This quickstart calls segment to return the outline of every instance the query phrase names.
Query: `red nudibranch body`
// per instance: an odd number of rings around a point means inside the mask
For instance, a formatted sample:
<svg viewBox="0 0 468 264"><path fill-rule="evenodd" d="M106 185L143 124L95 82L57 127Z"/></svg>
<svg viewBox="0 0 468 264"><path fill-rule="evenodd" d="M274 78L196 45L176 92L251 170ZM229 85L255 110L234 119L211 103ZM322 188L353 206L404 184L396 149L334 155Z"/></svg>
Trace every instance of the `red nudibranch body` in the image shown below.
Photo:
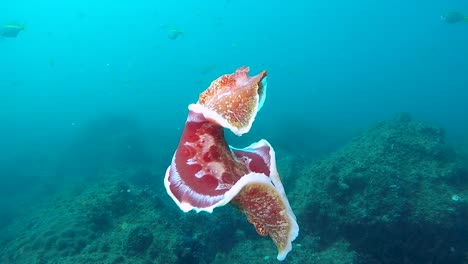
<svg viewBox="0 0 468 264"><path fill-rule="evenodd" d="M226 143L224 136L224 128L228 129L237 135L241 135L249 131L255 118L257 111L262 107L266 93L266 70L253 77L248 76L249 67L240 67L235 73L224 75L212 82L209 88L201 94L197 103L189 105L189 112L185 127L171 164L166 172L165 181L165 186L168 193L184 213L191 210L212 212L214 208L231 203L241 210L255 227L258 233L263 236L270 236L278 248L278 260L284 260L291 248L291 242L297 237L299 230L295 216L290 206L277 171L275 153L272 147L266 140L262 140L242 149L233 148Z"/></svg>

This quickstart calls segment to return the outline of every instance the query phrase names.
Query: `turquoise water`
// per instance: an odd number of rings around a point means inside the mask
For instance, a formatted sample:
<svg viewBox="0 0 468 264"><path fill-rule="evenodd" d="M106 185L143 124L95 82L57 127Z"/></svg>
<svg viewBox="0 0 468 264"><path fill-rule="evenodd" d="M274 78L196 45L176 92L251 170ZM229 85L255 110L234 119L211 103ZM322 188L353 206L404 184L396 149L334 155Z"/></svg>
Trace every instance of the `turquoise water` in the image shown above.
<svg viewBox="0 0 468 264"><path fill-rule="evenodd" d="M274 134L280 124L290 120L313 127L351 129L402 111L412 112L423 118L451 127L453 133L464 134L467 122L458 119L468 116L464 104L468 85L467 36L467 24L445 24L439 17L447 10L463 10L467 8L463 1L435 1L410 4L403 0L386 4L373 1L273 1L252 3L247 1L205 1L201 3L190 1L121 1L117 4L113 1L43 1L7 1L1 5L0 21L24 24L27 29L16 38L1 41L2 58L0 64L2 90L1 117L8 125L1 132L27 138L64 136L71 132L70 123L79 124L101 113L112 112L131 113L153 126L160 126L159 122L164 122L164 131L173 131L184 121L187 104L196 100L198 93L205 89L213 79L224 73L232 72L241 65L249 65L254 73L266 68L269 74L269 97L264 109L264 118L259 119L256 129L271 126L275 128L263 133ZM167 37L171 28L183 31L183 35L174 40ZM274 116L275 122L268 119Z"/></svg>
<svg viewBox="0 0 468 264"><path fill-rule="evenodd" d="M266 101L250 133L239 138L227 134L230 143L241 146L266 137L278 149L315 158L328 154L373 124L402 112L408 112L417 119L441 125L447 132L447 138L457 145L468 145L468 48L468 23L447 24L439 17L446 12L453 10L468 14L468 2L460 0L440 1L310 1L247 1L243 0L205 1L95 1L13 0L0 3L0 25L14 23L25 27L16 38L0 38L0 192L3 223L11 223L20 209L39 197L46 199L46 194L61 191L62 184L96 177L96 170L104 166L127 166L122 164L152 164L161 174L161 181L175 149L187 115L187 105L196 102L199 94L218 76L233 72L242 65L250 66L252 75L264 69L268 71L268 92Z"/></svg>

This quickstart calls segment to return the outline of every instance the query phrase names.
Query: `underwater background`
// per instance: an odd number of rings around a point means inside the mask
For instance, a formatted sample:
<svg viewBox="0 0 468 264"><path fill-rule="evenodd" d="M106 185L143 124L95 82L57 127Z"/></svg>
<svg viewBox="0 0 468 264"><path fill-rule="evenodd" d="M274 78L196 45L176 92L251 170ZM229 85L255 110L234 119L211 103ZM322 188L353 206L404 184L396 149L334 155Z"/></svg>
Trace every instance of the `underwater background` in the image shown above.
<svg viewBox="0 0 468 264"><path fill-rule="evenodd" d="M268 71L268 90L265 103L248 135L237 137L227 134L229 144L242 147L262 138L269 140L277 152L278 169L301 230L285 263L468 263L468 106L468 22L450 23L442 18L449 12L468 15L468 2L463 0L431 1L248 1L242 0L208 1L52 1L14 0L0 3L0 33L12 25L22 29L16 37L0 36L0 263L277 263L275 246L269 239L258 236L243 215L231 207L218 208L211 214L182 213L166 192L162 181L178 143L188 112L187 106L218 77L246 64L254 75L264 69Z"/></svg>

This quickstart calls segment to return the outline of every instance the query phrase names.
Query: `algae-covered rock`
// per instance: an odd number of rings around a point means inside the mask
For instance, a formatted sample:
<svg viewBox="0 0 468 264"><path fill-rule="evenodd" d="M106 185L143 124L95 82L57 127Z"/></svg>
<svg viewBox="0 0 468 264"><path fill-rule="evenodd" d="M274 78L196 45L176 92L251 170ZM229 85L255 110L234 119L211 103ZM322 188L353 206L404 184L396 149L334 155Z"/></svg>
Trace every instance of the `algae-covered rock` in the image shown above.
<svg viewBox="0 0 468 264"><path fill-rule="evenodd" d="M104 179L96 183L90 183L79 193L65 190L49 202L45 206L18 220L16 224L10 226L8 234L1 235L0 263L64 263L100 263L104 264L119 263L145 264L150 263L177 263L174 251L182 236L179 231L177 218L179 211L154 203L154 199L142 189L124 180L128 178L131 171L123 171L119 173L107 173ZM8 241L4 241L8 237L12 237Z"/></svg>
<svg viewBox="0 0 468 264"><path fill-rule="evenodd" d="M389 121L381 123L366 132L329 158L303 168L298 181L302 183L294 191L292 202L298 216L303 232L318 233L324 241L337 239L343 236L356 248L371 258L375 257L381 263L404 263L405 258L410 263L426 263L439 259L459 261L463 258L464 250L468 249L468 242L461 238L468 235L468 226L466 220L468 216L467 204L464 199L468 198L468 173L464 162L454 150L444 142L444 133L441 128L412 120L408 115L403 114ZM454 202L453 195L461 199Z"/></svg>
<svg viewBox="0 0 468 264"><path fill-rule="evenodd" d="M153 241L153 235L151 231L147 228L142 226L138 226L129 232L128 237L127 235L126 250L127 254L130 255L144 254L147 250Z"/></svg>
<svg viewBox="0 0 468 264"><path fill-rule="evenodd" d="M285 263L293 264L354 263L366 264L381 263L463 263L468 247L468 183L468 170L463 156L446 143L444 131L438 127L412 120L408 115L401 115L389 121L381 123L361 135L330 157L317 161L302 151L299 156L290 155L281 149L277 150L277 166L291 205L297 217L301 230ZM0 263L100 263L104 264L193 263L277 263L275 246L271 240L258 236L253 226L232 207L217 208L214 214L182 213L166 194L158 170L138 165L132 168L116 168L102 171L96 182L87 182L77 191L65 190L36 210L15 221L0 238Z"/></svg>

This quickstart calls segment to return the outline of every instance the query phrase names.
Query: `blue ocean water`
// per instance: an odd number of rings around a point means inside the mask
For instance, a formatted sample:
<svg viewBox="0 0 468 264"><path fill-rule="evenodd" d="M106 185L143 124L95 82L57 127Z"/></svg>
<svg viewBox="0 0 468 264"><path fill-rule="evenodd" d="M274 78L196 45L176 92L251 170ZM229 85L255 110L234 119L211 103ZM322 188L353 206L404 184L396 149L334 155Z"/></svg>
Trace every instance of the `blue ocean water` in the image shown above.
<svg viewBox="0 0 468 264"><path fill-rule="evenodd" d="M16 0L1 2L0 7L0 26L9 23L21 24L25 28L16 38L0 38L0 194L5 222L11 222L16 210L28 201L26 197L44 183L49 184L52 193L60 189L59 183L73 181L75 167L87 167L86 159L73 159L73 148L82 144L83 133L89 133L90 124L105 124L92 130L121 131L131 125L132 143L121 147L131 149L140 144L142 156L151 156L163 175L175 149L187 114L187 104L196 102L200 92L207 88L212 80L243 65L249 66L253 75L264 69L268 71L268 92L266 102L258 116L251 133L240 138L228 136L235 145L245 145L260 138L267 138L280 149L320 156L336 149L344 142L375 123L405 111L418 119L441 125L447 132L448 138L460 145L468 145L468 23L447 24L440 16L449 11L459 11L468 15L468 2L461 0L439 1L323 1L247 1L243 0L171 1L96 1ZM113 145L108 152L95 151L97 159L112 153ZM98 140L107 148L108 133Z"/></svg>

